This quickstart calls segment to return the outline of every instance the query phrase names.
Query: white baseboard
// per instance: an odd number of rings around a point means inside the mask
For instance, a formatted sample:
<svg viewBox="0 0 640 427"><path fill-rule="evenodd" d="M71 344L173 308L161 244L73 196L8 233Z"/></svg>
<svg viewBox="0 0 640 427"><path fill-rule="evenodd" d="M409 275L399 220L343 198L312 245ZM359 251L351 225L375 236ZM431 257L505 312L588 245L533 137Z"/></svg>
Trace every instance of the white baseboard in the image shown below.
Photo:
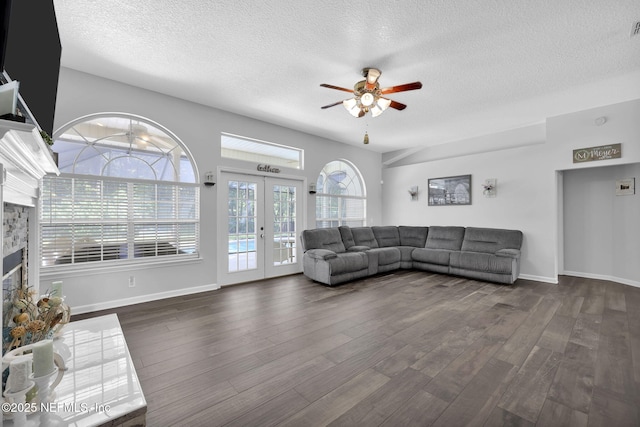
<svg viewBox="0 0 640 427"><path fill-rule="evenodd" d="M520 279L536 281L541 282L554 284L558 284L558 280L557 277L550 277L531 275L525 274L521 274L517 277Z"/></svg>
<svg viewBox="0 0 640 427"><path fill-rule="evenodd" d="M80 306L71 306L71 314L80 314L97 311L115 308L130 305L186 295L221 289L219 284L212 284L210 285L206 285L176 290L157 293L122 299L109 301L96 304L91 304Z"/></svg>
<svg viewBox="0 0 640 427"><path fill-rule="evenodd" d="M570 276L610 281L619 283L635 287L640 287L640 282L628 279L611 276L589 273L570 271L564 271L562 274Z"/></svg>

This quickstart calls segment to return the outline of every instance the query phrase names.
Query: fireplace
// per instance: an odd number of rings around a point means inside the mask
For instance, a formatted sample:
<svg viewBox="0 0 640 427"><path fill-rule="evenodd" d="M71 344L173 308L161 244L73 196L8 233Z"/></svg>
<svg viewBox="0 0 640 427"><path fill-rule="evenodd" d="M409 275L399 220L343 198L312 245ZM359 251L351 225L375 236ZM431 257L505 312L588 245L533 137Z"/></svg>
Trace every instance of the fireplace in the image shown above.
<svg viewBox="0 0 640 427"><path fill-rule="evenodd" d="M3 312L7 315L12 312L7 305L11 304L15 299L16 290L21 288L26 278L26 260L24 256L25 250L21 249L3 258L3 274L2 278L3 300L4 308ZM3 326L9 323L10 319L3 319Z"/></svg>
<svg viewBox="0 0 640 427"><path fill-rule="evenodd" d="M2 245L3 261L3 304L7 304L13 301L15 290L29 285L28 280L28 261L29 235L29 213L31 208L4 202L3 207L3 219L2 223L3 237ZM3 326L7 324L7 319L3 319ZM4 313L10 312L5 309Z"/></svg>
<svg viewBox="0 0 640 427"><path fill-rule="evenodd" d="M14 122L0 119L0 206L0 217L3 227L3 239L0 252L0 256L3 260L3 304L0 308L0 314L3 319L3 327L7 325L4 313L12 313L4 309L7 299L11 297L5 293L4 289L29 288L39 294L39 244L37 210L39 205L40 183L43 176L48 173L59 174L48 147L41 137L39 130L34 124Z"/></svg>

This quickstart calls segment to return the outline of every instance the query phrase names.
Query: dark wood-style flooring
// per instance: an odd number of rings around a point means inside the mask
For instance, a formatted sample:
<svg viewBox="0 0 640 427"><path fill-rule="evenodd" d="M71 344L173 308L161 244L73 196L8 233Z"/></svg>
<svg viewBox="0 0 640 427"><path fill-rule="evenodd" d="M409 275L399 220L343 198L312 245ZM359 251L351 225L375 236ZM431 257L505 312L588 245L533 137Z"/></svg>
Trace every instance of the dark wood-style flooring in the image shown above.
<svg viewBox="0 0 640 427"><path fill-rule="evenodd" d="M400 271L329 288L297 275L227 287L214 291L73 317L75 319L117 312L148 403L147 426L448 426L640 426L640 289L606 281L561 276L560 285L520 280L512 287L417 271Z"/></svg>

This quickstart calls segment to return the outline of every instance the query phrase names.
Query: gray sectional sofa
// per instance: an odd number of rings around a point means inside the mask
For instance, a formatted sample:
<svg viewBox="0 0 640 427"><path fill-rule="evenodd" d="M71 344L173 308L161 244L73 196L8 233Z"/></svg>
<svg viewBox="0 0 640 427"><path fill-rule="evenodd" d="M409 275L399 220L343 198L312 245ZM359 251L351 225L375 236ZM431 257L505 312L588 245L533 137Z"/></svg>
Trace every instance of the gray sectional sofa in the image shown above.
<svg viewBox="0 0 640 427"><path fill-rule="evenodd" d="M520 230L450 226L388 226L354 227L342 227L304 230L301 235L303 251L303 273L312 280L332 286L352 280L399 269L416 269L512 285L519 275L520 257L523 235Z"/></svg>

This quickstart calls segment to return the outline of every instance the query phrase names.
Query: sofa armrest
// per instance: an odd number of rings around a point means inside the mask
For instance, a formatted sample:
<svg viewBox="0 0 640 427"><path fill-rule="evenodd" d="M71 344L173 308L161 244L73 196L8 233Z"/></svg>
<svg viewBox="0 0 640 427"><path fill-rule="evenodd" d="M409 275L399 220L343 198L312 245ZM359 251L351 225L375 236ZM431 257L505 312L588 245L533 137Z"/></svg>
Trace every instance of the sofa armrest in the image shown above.
<svg viewBox="0 0 640 427"><path fill-rule="evenodd" d="M333 251L325 249L311 249L307 251L306 250L305 254L314 259L327 260L327 259L336 258L337 254Z"/></svg>
<svg viewBox="0 0 640 427"><path fill-rule="evenodd" d="M506 257L516 259L520 258L521 251L517 249L500 249L494 254L497 256L502 257Z"/></svg>
<svg viewBox="0 0 640 427"><path fill-rule="evenodd" d="M354 245L356 246L351 246L348 250L348 252L364 252L371 249L369 246L359 245Z"/></svg>

